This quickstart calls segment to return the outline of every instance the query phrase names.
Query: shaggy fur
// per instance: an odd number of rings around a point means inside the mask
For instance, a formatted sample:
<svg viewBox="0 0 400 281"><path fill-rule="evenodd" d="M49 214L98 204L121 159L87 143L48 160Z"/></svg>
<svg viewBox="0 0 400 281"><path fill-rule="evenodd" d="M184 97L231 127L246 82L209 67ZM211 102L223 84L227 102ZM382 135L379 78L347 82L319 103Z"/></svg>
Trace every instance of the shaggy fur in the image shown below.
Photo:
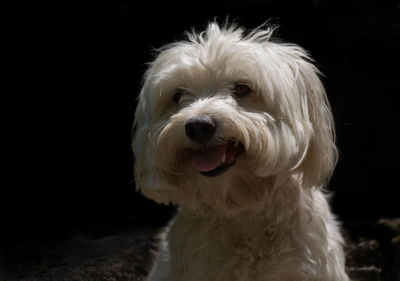
<svg viewBox="0 0 400 281"><path fill-rule="evenodd" d="M161 49L158 56L148 69L137 107L135 124L136 128L133 144L136 161L135 174L137 185L144 195L158 202L179 204L180 211L170 225L154 266L147 281L347 281L344 267L343 240L322 188L327 182L336 164L337 153L334 141L334 126L330 107L316 68L305 51L296 45L279 43L271 40L272 29L263 27L246 34L241 28L211 23L203 33L188 33L188 40L171 44ZM214 131L206 140L193 140L188 131L188 123L199 118ZM217 160L228 167L215 175L212 170Z"/></svg>

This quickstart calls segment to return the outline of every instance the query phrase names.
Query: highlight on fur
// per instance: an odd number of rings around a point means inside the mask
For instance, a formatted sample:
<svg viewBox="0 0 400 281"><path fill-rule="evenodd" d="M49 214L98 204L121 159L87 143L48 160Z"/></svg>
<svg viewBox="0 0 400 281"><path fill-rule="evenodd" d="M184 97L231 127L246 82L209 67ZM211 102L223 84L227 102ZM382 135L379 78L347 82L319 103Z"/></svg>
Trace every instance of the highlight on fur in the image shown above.
<svg viewBox="0 0 400 281"><path fill-rule="evenodd" d="M329 180L337 160L333 118L324 88L318 76L319 72L307 52L295 44L277 43L272 38L273 28L263 27L247 33L242 28L227 25L221 26L213 22L201 33L188 33L186 41L173 43L161 48L155 60L149 65L139 97L135 118L136 129L133 142L135 157L135 178L137 186L144 195L160 203L173 203L181 206L181 210L170 226L169 233L148 280L194 281L207 280L325 280L348 280L344 267L343 243L336 220L332 214L322 189Z"/></svg>

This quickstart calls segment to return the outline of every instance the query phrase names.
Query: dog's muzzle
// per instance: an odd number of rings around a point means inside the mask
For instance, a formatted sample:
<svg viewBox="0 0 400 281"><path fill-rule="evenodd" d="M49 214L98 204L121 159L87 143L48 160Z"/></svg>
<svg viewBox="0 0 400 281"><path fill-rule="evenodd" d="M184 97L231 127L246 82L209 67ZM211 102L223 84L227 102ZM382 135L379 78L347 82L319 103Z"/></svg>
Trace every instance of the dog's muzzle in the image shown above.
<svg viewBox="0 0 400 281"><path fill-rule="evenodd" d="M191 156L191 163L193 168L205 176L210 176L210 177L219 175L226 171L228 168L234 165L238 156L244 152L244 147L240 142L233 140L228 141L222 144L210 146L205 144L212 139L216 130L216 122L209 116L190 118L185 125L185 131L188 138L194 142L204 145L202 149L190 150Z"/></svg>

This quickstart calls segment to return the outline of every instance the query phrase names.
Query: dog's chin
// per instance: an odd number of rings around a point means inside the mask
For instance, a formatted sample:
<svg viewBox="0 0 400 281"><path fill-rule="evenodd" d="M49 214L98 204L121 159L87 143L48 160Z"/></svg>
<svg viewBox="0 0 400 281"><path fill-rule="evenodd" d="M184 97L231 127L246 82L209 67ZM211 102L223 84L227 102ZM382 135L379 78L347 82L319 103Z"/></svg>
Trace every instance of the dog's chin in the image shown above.
<svg viewBox="0 0 400 281"><path fill-rule="evenodd" d="M194 170L200 174L204 176L211 177L215 177L220 175L226 172L230 168L234 166L238 157L245 152L243 144L238 141L232 140L225 143L211 146L206 146L199 149L191 149L187 151L188 155L191 160L191 165Z"/></svg>

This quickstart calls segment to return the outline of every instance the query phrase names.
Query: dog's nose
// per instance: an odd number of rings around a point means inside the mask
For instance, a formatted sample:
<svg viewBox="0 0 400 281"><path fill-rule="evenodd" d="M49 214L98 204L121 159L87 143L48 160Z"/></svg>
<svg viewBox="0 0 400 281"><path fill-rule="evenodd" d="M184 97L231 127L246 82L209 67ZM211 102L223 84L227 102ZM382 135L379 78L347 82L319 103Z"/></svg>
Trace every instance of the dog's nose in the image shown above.
<svg viewBox="0 0 400 281"><path fill-rule="evenodd" d="M195 117L190 119L186 121L185 128L186 134L192 141L199 142L204 142L210 139L214 134L216 130L216 126L214 121L211 117L207 116L204 116L200 117Z"/></svg>

